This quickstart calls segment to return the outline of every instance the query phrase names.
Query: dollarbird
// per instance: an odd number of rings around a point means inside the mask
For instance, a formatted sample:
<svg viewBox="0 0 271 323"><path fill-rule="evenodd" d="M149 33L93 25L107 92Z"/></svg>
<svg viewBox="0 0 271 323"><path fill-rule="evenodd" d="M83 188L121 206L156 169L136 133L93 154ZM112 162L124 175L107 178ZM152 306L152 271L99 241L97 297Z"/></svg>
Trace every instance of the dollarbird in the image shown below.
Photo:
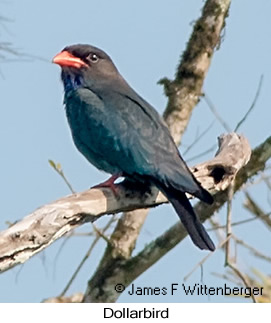
<svg viewBox="0 0 271 323"><path fill-rule="evenodd" d="M66 47L53 58L53 63L60 65L61 69L61 77L64 87L64 103L67 117L75 145L88 161L102 171L112 174L111 178L101 185L114 187L114 181L121 176L125 178L156 186L168 199L174 208L195 245L201 249L214 251L215 247L204 227L199 220L190 203L185 193L188 193L211 205L213 199L209 192L202 188L189 169L180 154L165 122L155 109L130 87L126 81L121 75L111 59L104 51L93 46L82 44L78 44Z"/></svg>

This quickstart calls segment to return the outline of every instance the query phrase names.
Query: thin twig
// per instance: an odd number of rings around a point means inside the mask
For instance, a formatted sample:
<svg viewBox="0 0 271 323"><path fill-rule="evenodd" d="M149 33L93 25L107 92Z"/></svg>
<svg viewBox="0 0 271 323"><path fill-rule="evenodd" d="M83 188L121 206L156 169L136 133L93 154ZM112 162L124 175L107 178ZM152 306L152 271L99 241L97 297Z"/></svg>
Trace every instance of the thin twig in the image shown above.
<svg viewBox="0 0 271 323"><path fill-rule="evenodd" d="M227 132L231 132L231 129L227 123L223 119L219 114L217 110L211 100L207 95L208 94L204 93L203 98L206 102L211 111L222 126Z"/></svg>
<svg viewBox="0 0 271 323"><path fill-rule="evenodd" d="M66 176L65 176L60 163L57 163L57 164L52 160L48 160L48 161L51 166L60 176L64 181L70 190L74 195L75 191L70 183L67 179Z"/></svg>
<svg viewBox="0 0 271 323"><path fill-rule="evenodd" d="M70 237L87 237L94 236L94 232L90 231L91 232L71 232Z"/></svg>
<svg viewBox="0 0 271 323"><path fill-rule="evenodd" d="M271 262L271 257L269 256L267 256L262 253L255 248L249 245L244 241L240 239L235 236L233 236L233 238L236 242L236 243L241 245L251 251L256 257L260 258L269 262Z"/></svg>
<svg viewBox="0 0 271 323"><path fill-rule="evenodd" d="M98 226L97 228L94 224L92 224L95 232L96 234L99 238L103 238L103 240L104 240L109 244L111 244L110 238L107 237L104 233L108 228L108 223L110 223L110 226L114 220L114 217L112 217L105 227L104 226L103 230L99 230Z"/></svg>
<svg viewBox="0 0 271 323"><path fill-rule="evenodd" d="M233 264L230 258L230 239L232 235L231 227L232 211L232 201L234 193L234 186L232 182L229 186L228 191L227 215L226 236L228 239L225 248L225 266L226 266L233 270L233 271L243 282L246 287L251 288L246 278L243 274L237 267L235 264ZM256 299L253 293L251 293L252 302L257 303Z"/></svg>
<svg viewBox="0 0 271 323"><path fill-rule="evenodd" d="M230 237L226 238L222 243L221 242L214 252L211 252L204 257L200 262L196 264L194 268L185 276L183 280L186 281L194 272L197 268L202 266L206 260L210 257L218 250L223 247L225 243L229 240Z"/></svg>
<svg viewBox="0 0 271 323"><path fill-rule="evenodd" d="M253 199L250 194L246 191L245 190L245 195L247 199L245 203L244 202L244 207L253 214L255 215L262 220L269 230L271 230L271 220L269 217L270 213L265 213L260 207Z"/></svg>
<svg viewBox="0 0 271 323"><path fill-rule="evenodd" d="M212 127L214 125L214 121L212 121L210 125L201 133L197 134L194 140L193 141L186 149L183 153L182 155L185 156L195 145L196 144L205 136Z"/></svg>
<svg viewBox="0 0 271 323"><path fill-rule="evenodd" d="M236 286L241 286L239 287L243 286L243 282L242 284L240 281L232 271L230 271L229 274L233 275L230 277L229 275L225 274L218 273L214 272L211 272L211 274L217 277L228 281L232 283Z"/></svg>
<svg viewBox="0 0 271 323"><path fill-rule="evenodd" d="M216 149L216 145L214 145L212 146L203 152L199 153L199 154L194 156L190 158L187 158L186 161L189 162L193 161L194 160L204 156L209 153L215 150Z"/></svg>
<svg viewBox="0 0 271 323"><path fill-rule="evenodd" d="M209 220L210 224L211 222L212 228L211 228L206 231L213 231L215 227L216 228L215 233L217 238L220 244L223 240L224 242L224 237L225 235L223 230L219 230L224 228L220 225L220 224L217 219L211 218Z"/></svg>
<svg viewBox="0 0 271 323"><path fill-rule="evenodd" d="M108 238L92 223L93 232L84 233L76 232L72 231L65 237L60 246L55 257L54 266L54 272L55 274L56 267L56 263L61 252L65 245L71 237L75 237L77 236L81 237L83 236L87 237L92 236L96 233L96 237L103 238L104 240L108 242ZM113 216L109 222L110 222L110 225L115 222L116 222L116 216ZM106 224L106 230L108 229L107 226L109 224ZM104 231L104 230L105 229L101 230Z"/></svg>
<svg viewBox="0 0 271 323"><path fill-rule="evenodd" d="M232 226L235 226L247 223L253 221L257 220L258 219L256 216L248 219L235 222L232 223ZM207 231L212 231L220 229L225 229L226 227L226 225L217 225L219 226L214 226L211 228L207 229Z"/></svg>
<svg viewBox="0 0 271 323"><path fill-rule="evenodd" d="M100 238L98 235L96 237L90 246L86 254L81 261L73 274L68 282L66 286L62 292L59 296L59 297L63 297L66 293L70 287L72 283L75 279L85 262L89 257L89 256L94 248L98 242Z"/></svg>
<svg viewBox="0 0 271 323"><path fill-rule="evenodd" d="M233 270L238 277L242 280L244 284L247 288L251 288L250 284L249 283L246 278L236 266L232 262L228 262L227 265L229 268ZM253 303L257 303L257 301L254 294L252 292L251 294L251 298L253 302Z"/></svg>
<svg viewBox="0 0 271 323"><path fill-rule="evenodd" d="M69 233L64 237L64 238L60 245L60 247L59 247L57 252L54 258L54 261L53 276L55 279L56 268L57 262L61 252L68 241L71 237L73 233L73 231Z"/></svg>
<svg viewBox="0 0 271 323"><path fill-rule="evenodd" d="M228 197L227 208L227 212L226 231L226 236L227 238L231 236L232 233L231 228L232 207L232 200L234 192L233 186L231 183L228 188ZM225 248L225 266L227 266L229 261L230 255L230 240L228 240L226 245Z"/></svg>
<svg viewBox="0 0 271 323"><path fill-rule="evenodd" d="M252 103L250 107L244 116L237 124L235 128L234 132L238 132L237 131L247 118L248 116L251 112L255 106L259 97L262 86L263 80L263 75L261 75L258 87L256 93L256 94Z"/></svg>
<svg viewBox="0 0 271 323"><path fill-rule="evenodd" d="M264 176L263 174L263 180L266 185L267 186L270 191L271 189L271 187L270 176Z"/></svg>
<svg viewBox="0 0 271 323"><path fill-rule="evenodd" d="M269 190L267 195L267 199L270 206L271 204L271 183L270 179L271 175L268 175L267 177L267 175L263 173L262 177L265 184Z"/></svg>
<svg viewBox="0 0 271 323"><path fill-rule="evenodd" d="M97 233L96 238L94 239L87 252L81 261L73 274L68 282L66 286L62 292L59 297L63 297L66 293L70 287L72 283L75 279L82 267L86 261L90 256L94 248L98 242L102 235L103 236L106 231L114 221L115 220L114 217L112 217L101 231L96 228L95 230Z"/></svg>

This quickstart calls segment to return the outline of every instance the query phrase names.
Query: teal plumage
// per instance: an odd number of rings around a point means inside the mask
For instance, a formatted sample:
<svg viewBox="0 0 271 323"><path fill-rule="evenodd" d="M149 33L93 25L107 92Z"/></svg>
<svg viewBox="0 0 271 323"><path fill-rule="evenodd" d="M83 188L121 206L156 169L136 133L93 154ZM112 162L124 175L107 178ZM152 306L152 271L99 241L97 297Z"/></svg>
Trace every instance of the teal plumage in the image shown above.
<svg viewBox="0 0 271 323"><path fill-rule="evenodd" d="M78 149L87 159L91 163L99 169L112 174L121 174L125 177L138 180L158 187L169 199L187 230L193 241L200 249L215 250L214 245L195 213L184 192L189 193L208 203L212 203L212 196L205 190L201 186L194 177L183 160L172 138L166 125L155 109L135 92L122 77L108 55L98 48L87 45L73 45L66 48L54 58L54 62L62 67L61 74L65 92L64 102L68 121L71 129L74 142Z"/></svg>

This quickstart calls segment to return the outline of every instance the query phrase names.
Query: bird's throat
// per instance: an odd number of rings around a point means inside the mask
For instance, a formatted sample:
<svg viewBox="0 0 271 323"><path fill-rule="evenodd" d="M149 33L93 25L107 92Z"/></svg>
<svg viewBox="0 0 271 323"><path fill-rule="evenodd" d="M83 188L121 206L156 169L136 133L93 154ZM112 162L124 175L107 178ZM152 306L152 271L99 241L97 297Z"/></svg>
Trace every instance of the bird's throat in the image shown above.
<svg viewBox="0 0 271 323"><path fill-rule="evenodd" d="M62 76L61 76L63 81L64 87L65 92L67 93L78 89L84 87L83 77L81 75L67 72L62 71Z"/></svg>

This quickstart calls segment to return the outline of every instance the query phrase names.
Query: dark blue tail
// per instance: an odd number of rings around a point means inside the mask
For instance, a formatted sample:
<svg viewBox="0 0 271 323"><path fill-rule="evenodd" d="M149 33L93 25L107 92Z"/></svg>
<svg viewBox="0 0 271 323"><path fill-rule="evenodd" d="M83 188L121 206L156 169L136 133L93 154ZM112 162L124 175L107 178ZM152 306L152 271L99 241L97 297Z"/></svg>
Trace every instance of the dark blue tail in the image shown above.
<svg viewBox="0 0 271 323"><path fill-rule="evenodd" d="M215 246L202 224L199 220L192 207L188 199L184 193L173 188L159 187L166 196L173 206L187 231L195 245L202 249L213 251L215 250ZM205 200L207 202L211 202L211 198L206 195Z"/></svg>

